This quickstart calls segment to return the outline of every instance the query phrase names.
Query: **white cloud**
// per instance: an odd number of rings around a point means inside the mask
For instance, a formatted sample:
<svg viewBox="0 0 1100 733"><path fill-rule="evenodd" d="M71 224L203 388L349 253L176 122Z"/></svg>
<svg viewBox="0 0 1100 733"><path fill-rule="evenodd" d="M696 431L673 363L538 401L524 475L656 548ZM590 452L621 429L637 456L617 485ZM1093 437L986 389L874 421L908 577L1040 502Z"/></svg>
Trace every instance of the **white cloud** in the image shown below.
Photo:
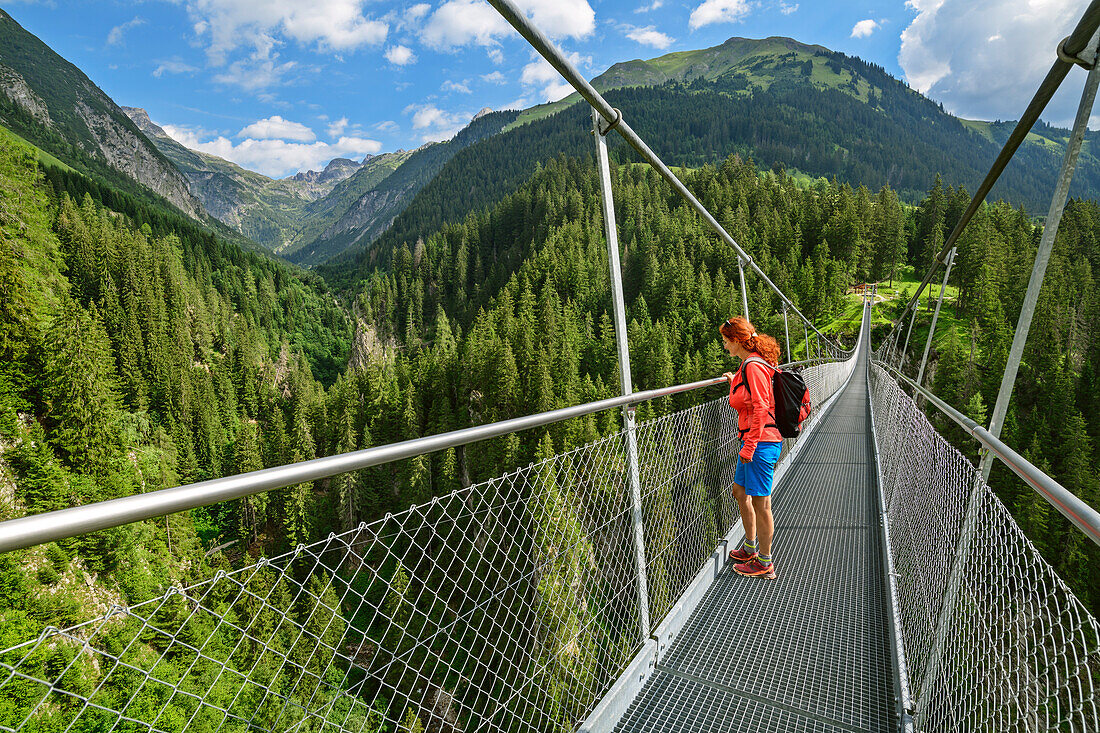
<svg viewBox="0 0 1100 733"><path fill-rule="evenodd" d="M383 56L391 63L398 66L404 66L415 62L417 58L414 52L404 45L399 45L388 48Z"/></svg>
<svg viewBox="0 0 1100 733"><path fill-rule="evenodd" d="M486 82L496 84L504 84L507 80L505 76L499 71L494 71L488 74L481 75L481 79Z"/></svg>
<svg viewBox="0 0 1100 733"><path fill-rule="evenodd" d="M134 17L133 19L112 28L109 32L106 41L106 45L117 45L121 43L126 32L136 27L143 25L146 21L139 17Z"/></svg>
<svg viewBox="0 0 1100 733"><path fill-rule="evenodd" d="M348 119L345 117L341 117L341 118L332 122L326 127L326 131L329 137L337 137L343 134L349 123Z"/></svg>
<svg viewBox="0 0 1100 733"><path fill-rule="evenodd" d="M274 54L271 58L254 58L236 61L229 65L225 71L214 75L214 82L221 84L238 86L247 91L257 91L281 84L284 75L296 66L296 62L277 63L278 54Z"/></svg>
<svg viewBox="0 0 1100 733"><path fill-rule="evenodd" d="M224 136L211 137L203 131L180 126L162 125L166 133L186 147L222 157L250 170L254 170L272 177L282 177L306 170L321 170L332 158L358 156L377 153L383 148L380 142L360 137L344 136L332 144L318 141L306 143L275 139L263 139L247 138L236 144Z"/></svg>
<svg viewBox="0 0 1100 733"><path fill-rule="evenodd" d="M423 42L430 47L447 50L472 43L483 46L494 46L499 38L511 32L511 28L495 9L482 0L448 0L433 13L427 23L422 36Z"/></svg>
<svg viewBox="0 0 1100 733"><path fill-rule="evenodd" d="M466 114L447 112L431 104L413 104L406 107L404 111L407 114L412 113L413 130L423 131L422 138L424 142L450 139L469 122L470 116Z"/></svg>
<svg viewBox="0 0 1100 733"><path fill-rule="evenodd" d="M856 23L852 28L850 38L864 38L869 36L880 26L879 22L873 19L864 19Z"/></svg>
<svg viewBox="0 0 1100 733"><path fill-rule="evenodd" d="M1076 5L1062 0L909 0L907 5L918 14L902 34L898 61L910 85L943 103L948 110L963 117L985 119L1018 119L1035 90L1053 62L1056 44L1072 30L1080 11ZM1074 116L1085 74L1072 72L1048 107L1043 117L1058 124L1069 124Z"/></svg>
<svg viewBox="0 0 1100 733"><path fill-rule="evenodd" d="M422 36L422 41L430 47L446 50L470 44L494 48L500 38L514 32L499 14L483 0L447 0L429 17ZM595 12L586 0L519 0L518 4L540 29L553 38L571 37L577 39L587 37L595 30Z"/></svg>
<svg viewBox="0 0 1100 733"><path fill-rule="evenodd" d="M675 40L667 35L656 30L655 26L651 25L643 28L628 26L624 28L627 38L640 44L654 47L660 49L665 49Z"/></svg>
<svg viewBox="0 0 1100 733"><path fill-rule="evenodd" d="M516 109L521 110L531 106L534 104L527 96L521 96L515 100L502 106L501 110L511 110Z"/></svg>
<svg viewBox="0 0 1100 733"><path fill-rule="evenodd" d="M408 8L405 15L407 21L413 23L418 22L428 15L431 9L431 5L427 3L418 3Z"/></svg>
<svg viewBox="0 0 1100 733"><path fill-rule="evenodd" d="M781 13L785 15L789 15L795 12L799 9L799 3L791 4L787 4L781 0L779 4L779 8Z"/></svg>
<svg viewBox="0 0 1100 733"><path fill-rule="evenodd" d="M499 65L503 64L504 60L504 56L502 50L499 48L491 48L486 52L489 58L494 64Z"/></svg>
<svg viewBox="0 0 1100 733"><path fill-rule="evenodd" d="M257 121L247 126L240 131L237 136L242 138L279 139L301 142L311 142L316 140L316 134L309 128L303 124L283 119L281 116L276 115L271 117Z"/></svg>
<svg viewBox="0 0 1100 733"><path fill-rule="evenodd" d="M346 51L365 46L379 46L386 38L389 28L386 22L368 17L362 12L367 0L311 0L305 3L294 0L186 0L195 33L208 43L207 52L214 65L223 65L234 51L245 47L265 58L275 45L285 39L326 51Z"/></svg>
<svg viewBox="0 0 1100 733"><path fill-rule="evenodd" d="M397 124L391 120L385 120L374 125L373 128L381 132L392 132L399 129Z"/></svg>
<svg viewBox="0 0 1100 733"><path fill-rule="evenodd" d="M184 62L183 60L177 57L159 62L157 66L152 73L153 76L159 78L165 73L176 74L192 73L199 70L197 68Z"/></svg>
<svg viewBox="0 0 1100 733"><path fill-rule="evenodd" d="M663 6L663 0L653 0L650 4L639 7L634 10L634 13L645 13L655 11Z"/></svg>
<svg viewBox="0 0 1100 733"><path fill-rule="evenodd" d="M693 30L714 23L731 23L738 22L748 15L751 10L750 0L704 0L704 2L694 9L689 18L689 27Z"/></svg>
<svg viewBox="0 0 1100 733"><path fill-rule="evenodd" d="M558 101L574 91L572 87L561 76L545 59L535 56L531 62L524 66L521 75L521 83L526 86L541 86L541 97L548 102ZM565 54L574 67L591 66L592 60L591 56L581 56L575 52Z"/></svg>
<svg viewBox="0 0 1100 733"><path fill-rule="evenodd" d="M460 82L456 82L449 80L445 80L441 86L441 91L470 94L471 90L469 86L469 80L464 80Z"/></svg>

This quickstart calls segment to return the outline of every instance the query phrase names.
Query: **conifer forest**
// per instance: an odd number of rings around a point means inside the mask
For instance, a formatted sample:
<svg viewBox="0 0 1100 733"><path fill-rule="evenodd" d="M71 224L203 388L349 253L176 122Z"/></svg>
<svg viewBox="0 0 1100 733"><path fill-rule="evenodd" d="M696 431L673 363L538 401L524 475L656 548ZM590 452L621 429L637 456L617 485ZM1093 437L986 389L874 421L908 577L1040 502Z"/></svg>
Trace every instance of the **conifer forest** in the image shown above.
<svg viewBox="0 0 1100 733"><path fill-rule="evenodd" d="M515 190L427 231L408 215L399 224L416 237L385 236L372 256L353 263L334 283L231 242L179 214L77 174L43 166L21 145L3 140L0 159L0 520L419 437L615 396L619 390L606 249L594 157L584 154L548 158ZM609 411L527 432L0 556L0 648L88 618L101 604L138 602L233 567L319 539L619 431L620 413ZM917 197L826 179L800 180L779 166L764 170L752 159L734 157L678 171L687 186L807 316L849 345L855 341L852 284L921 278L971 199L946 171L932 178ZM620 155L613 177L635 390L716 377L731 367L715 329L740 308L737 258L651 168ZM1100 506L1100 306L1100 203L1074 199L1066 207L1002 438L1088 503ZM982 423L994 401L1042 227L1032 212L997 201L983 206L962 237L925 383L938 395ZM1093 613L1100 613L1100 550L1001 466L990 481L1032 541ZM767 288L750 277L748 298L757 328L784 339L780 304ZM640 405L640 423L724 393L720 387ZM931 407L927 415L968 457L976 458L976 444ZM876 344L909 297L881 303ZM923 297L912 343L923 345L935 300ZM790 361L804 357L803 333L792 319ZM0 719L27 701L0 697ZM46 715L37 731L64 730ZM915 376L919 355L905 367ZM42 658L42 666L72 661Z"/></svg>

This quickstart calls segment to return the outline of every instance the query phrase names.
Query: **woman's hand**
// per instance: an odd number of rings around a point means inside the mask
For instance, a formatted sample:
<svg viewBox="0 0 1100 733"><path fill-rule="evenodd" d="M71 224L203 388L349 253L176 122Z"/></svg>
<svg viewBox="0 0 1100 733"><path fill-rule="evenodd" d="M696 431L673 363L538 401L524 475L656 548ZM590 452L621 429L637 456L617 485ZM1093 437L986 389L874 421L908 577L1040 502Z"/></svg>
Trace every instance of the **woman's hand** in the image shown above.
<svg viewBox="0 0 1100 733"><path fill-rule="evenodd" d="M726 379L728 383L732 384L734 378L734 374L731 372L725 372L722 376Z"/></svg>

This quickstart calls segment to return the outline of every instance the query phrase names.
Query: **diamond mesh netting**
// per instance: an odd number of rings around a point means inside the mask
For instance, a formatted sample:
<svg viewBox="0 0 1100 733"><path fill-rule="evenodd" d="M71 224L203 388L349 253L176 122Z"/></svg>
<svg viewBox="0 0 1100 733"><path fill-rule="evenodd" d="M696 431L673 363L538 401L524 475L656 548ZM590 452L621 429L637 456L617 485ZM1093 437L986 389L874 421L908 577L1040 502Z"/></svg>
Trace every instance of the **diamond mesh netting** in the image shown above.
<svg viewBox="0 0 1100 733"><path fill-rule="evenodd" d="M34 638L0 652L0 731L322 731L572 731L610 687L643 643L625 431L607 438L295 550L138 603L110 608L96 618L67 628L48 628ZM665 615L738 517L730 491L737 446L736 415L723 398L653 420L636 428L649 616L655 625ZM803 371L816 405L822 403L851 374L852 362L818 364Z"/></svg>
<svg viewBox="0 0 1100 733"><path fill-rule="evenodd" d="M936 432L917 405L879 365L871 364L871 391L897 587L898 609L912 691L924 690L925 699L916 699L918 728L925 731L1022 731L1055 730L1094 731L1099 729L1097 685L1100 678L1100 645L1097 622L1040 555L981 477L978 469Z"/></svg>

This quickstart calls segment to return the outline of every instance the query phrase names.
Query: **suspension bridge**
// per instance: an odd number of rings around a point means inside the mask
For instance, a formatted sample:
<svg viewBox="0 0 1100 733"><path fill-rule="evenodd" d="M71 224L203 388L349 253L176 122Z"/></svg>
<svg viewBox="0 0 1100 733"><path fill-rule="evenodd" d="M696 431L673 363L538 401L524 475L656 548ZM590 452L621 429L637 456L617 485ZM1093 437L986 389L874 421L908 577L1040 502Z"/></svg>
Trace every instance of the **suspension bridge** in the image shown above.
<svg viewBox="0 0 1100 733"><path fill-rule="evenodd" d="M199 581L22 638L0 650L0 731L747 731L1100 731L1100 625L1028 540L986 482L991 461L998 459L1090 539L1100 544L1100 515L997 437L1095 94L1100 0L1090 3L1073 33L1060 44L1050 72L918 290L876 352L871 345L871 298L866 298L858 341L848 350L819 331L511 0L489 1L569 81L593 108L623 396L454 432L0 523L0 552L8 552L613 409L623 411L623 429L614 435L274 557L211 572ZM764 281L782 305L787 353L790 349L789 313L802 322L808 359L800 364L816 408L798 438L786 440L776 471L776 582L744 578L730 571L727 554L743 536L731 488L738 443L736 416L724 397L636 425L637 403L723 384L723 378L633 393L605 135L614 130L659 171L739 257L743 312L749 314L745 269ZM1090 70L1051 206L993 420L985 429L922 387L935 316L915 382L902 373L920 295L941 265L950 271L955 241L1074 64ZM936 432L917 399L955 421L982 446L977 467Z"/></svg>

